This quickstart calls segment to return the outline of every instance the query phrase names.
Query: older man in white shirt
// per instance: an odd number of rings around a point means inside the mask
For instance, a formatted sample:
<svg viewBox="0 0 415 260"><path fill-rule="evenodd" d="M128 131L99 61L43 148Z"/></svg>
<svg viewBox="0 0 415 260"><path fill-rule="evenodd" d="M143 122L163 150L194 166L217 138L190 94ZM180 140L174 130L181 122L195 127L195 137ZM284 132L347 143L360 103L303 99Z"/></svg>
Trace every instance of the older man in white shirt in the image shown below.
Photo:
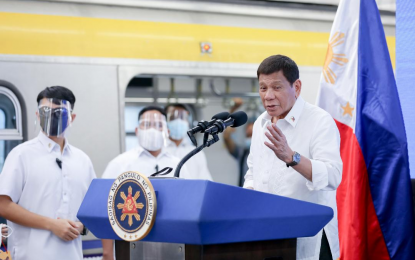
<svg viewBox="0 0 415 260"><path fill-rule="evenodd" d="M180 159L174 156L167 151L165 147L168 139L168 132L165 114L162 108L155 106L148 106L141 110L138 116L139 119L136 131L139 146L116 157L109 163L102 177L103 178L115 179L122 173L128 171L136 171L148 176L161 170L166 167L175 168L179 164ZM103 260L109 260L114 259L113 240L102 239L103 249ZM189 178L189 173L185 165L181 170L180 177L185 178ZM173 177L174 170L164 177Z"/></svg>
<svg viewBox="0 0 415 260"><path fill-rule="evenodd" d="M294 61L284 55L275 55L264 60L259 67L257 73L259 81L259 91L262 102L266 110L255 122L248 164L249 169L246 173L244 187L332 207L335 213L332 221L314 237L302 238L297 239L297 260L335 259L339 258L339 247L337 223L336 190L341 181L342 163L340 156L340 136L334 121L330 115L320 108L305 102L300 96L302 83L299 79L299 73L298 68Z"/></svg>
<svg viewBox="0 0 415 260"><path fill-rule="evenodd" d="M167 116L167 124L169 131L169 141L168 139L166 150L173 155L181 159L183 158L190 152L196 148L193 144L190 143L190 140L184 140L189 137L187 137L187 132L189 129L189 112L185 105L181 104L170 104L165 107L165 112ZM189 174L188 178L193 179L199 179L212 180L212 177L209 171L207 163L206 157L203 151L201 151L195 155L188 160L185 164L187 168Z"/></svg>
<svg viewBox="0 0 415 260"><path fill-rule="evenodd" d="M8 224L13 231L8 241L8 249L13 260L27 260L36 259L53 260L57 259L64 260L83 259L81 235L83 231L83 226L76 217L77 213L88 188L95 175L92 164L88 156L80 150L69 144L65 136L66 130L75 118L76 114L71 113L76 99L73 94L68 88L57 86L47 88L39 94L37 99L39 106L36 113L42 129L37 137L18 146L11 151L7 157L0 178L0 215L8 220Z"/></svg>

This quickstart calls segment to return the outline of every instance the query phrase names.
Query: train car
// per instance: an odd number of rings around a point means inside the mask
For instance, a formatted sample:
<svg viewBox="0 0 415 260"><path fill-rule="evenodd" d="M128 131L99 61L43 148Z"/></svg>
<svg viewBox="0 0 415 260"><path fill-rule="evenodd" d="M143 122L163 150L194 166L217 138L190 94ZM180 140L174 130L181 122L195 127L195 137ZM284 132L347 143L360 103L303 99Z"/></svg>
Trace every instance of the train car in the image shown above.
<svg viewBox="0 0 415 260"><path fill-rule="evenodd" d="M327 70L327 44L338 1L334 0L318 1L179 1L87 0L14 1L0 0L0 170L9 151L18 144L36 136L39 130L35 123L36 95L47 86L60 85L70 88L77 97L74 112L77 118L70 130L69 141L90 156L98 177L102 175L107 163L117 155L134 146L137 141L134 135L138 111L144 106L151 104L165 105L174 102L184 103L191 108L193 122L208 118L219 112L229 110L233 97L242 97L245 101L244 109L251 117L263 111L257 91L256 69L263 59L274 54L284 54L294 59L300 67L300 78L303 82L302 95L307 102L315 103L322 71ZM214 181L236 185L238 180L238 164L227 152L222 141L204 150ZM392 1L380 1L382 18L393 64L395 59L395 12ZM243 128L237 131L235 138L239 143L243 141Z"/></svg>

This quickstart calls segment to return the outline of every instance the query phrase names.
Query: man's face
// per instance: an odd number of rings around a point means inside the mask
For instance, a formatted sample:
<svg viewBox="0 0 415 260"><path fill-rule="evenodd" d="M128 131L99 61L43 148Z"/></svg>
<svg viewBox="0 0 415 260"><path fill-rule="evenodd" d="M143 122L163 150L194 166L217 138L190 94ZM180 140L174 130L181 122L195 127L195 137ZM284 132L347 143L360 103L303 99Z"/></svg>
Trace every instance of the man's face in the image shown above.
<svg viewBox="0 0 415 260"><path fill-rule="evenodd" d="M300 94L301 90L301 81L298 79L291 85L288 80L284 76L282 71L278 71L268 75L260 74L259 77L259 93L264 107L267 111L269 115L278 119L282 119L286 116L293 106L297 98Z"/></svg>

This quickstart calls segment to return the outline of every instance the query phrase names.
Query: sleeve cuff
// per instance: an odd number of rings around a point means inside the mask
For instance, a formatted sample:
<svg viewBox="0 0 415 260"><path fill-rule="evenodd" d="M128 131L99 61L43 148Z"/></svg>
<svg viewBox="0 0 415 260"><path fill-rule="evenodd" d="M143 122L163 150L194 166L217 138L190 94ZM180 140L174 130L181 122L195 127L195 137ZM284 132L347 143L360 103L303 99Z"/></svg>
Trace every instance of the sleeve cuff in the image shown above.
<svg viewBox="0 0 415 260"><path fill-rule="evenodd" d="M306 183L307 188L311 191L315 190L319 190L323 189L328 186L328 172L325 163L320 161L310 159L312 166L312 182L308 181Z"/></svg>

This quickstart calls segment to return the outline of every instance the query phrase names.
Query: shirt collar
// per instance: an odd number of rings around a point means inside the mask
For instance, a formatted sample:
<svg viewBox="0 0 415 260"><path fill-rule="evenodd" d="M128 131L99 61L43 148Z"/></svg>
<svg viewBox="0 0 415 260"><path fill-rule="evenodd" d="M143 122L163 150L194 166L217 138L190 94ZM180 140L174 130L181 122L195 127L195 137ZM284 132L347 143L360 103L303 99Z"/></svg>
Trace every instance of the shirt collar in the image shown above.
<svg viewBox="0 0 415 260"><path fill-rule="evenodd" d="M140 156L145 155L149 156L154 157L150 152L140 146L139 145L136 149L136 151L139 158ZM165 148L163 146L161 153L156 157L157 159L162 157L163 156L168 155Z"/></svg>
<svg viewBox="0 0 415 260"><path fill-rule="evenodd" d="M294 105L284 119L287 122L292 126L295 128L297 123L300 118L302 111L304 107L305 101L301 96L299 96L296 101ZM262 127L267 121L271 121L271 119L272 117L265 111L264 115L262 119L261 123Z"/></svg>
<svg viewBox="0 0 415 260"><path fill-rule="evenodd" d="M167 141L167 147L172 147L176 148L181 147L186 147L187 145L185 141L186 140L182 140L182 141L179 145L178 147L176 144L176 143L169 139Z"/></svg>
<svg viewBox="0 0 415 260"><path fill-rule="evenodd" d="M58 146L58 147L60 151L60 145L55 142L47 136L41 131L40 131L38 135L38 138L43 146L46 148L49 153L56 147L54 146ZM70 147L69 144L68 140L65 137L65 143L64 147L63 151L64 150Z"/></svg>

